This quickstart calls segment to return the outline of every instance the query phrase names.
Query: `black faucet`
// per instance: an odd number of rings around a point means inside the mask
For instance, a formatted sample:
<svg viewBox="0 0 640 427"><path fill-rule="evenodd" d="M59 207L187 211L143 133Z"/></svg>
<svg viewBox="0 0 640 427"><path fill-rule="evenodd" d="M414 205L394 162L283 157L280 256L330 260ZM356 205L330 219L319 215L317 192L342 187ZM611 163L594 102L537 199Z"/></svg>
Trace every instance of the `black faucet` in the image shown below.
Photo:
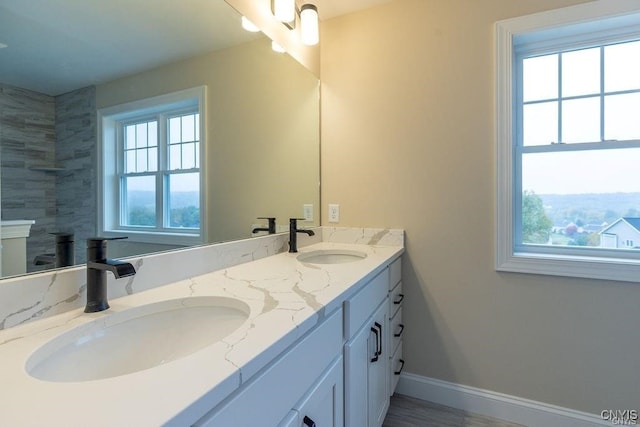
<svg viewBox="0 0 640 427"><path fill-rule="evenodd" d="M305 233L310 236L316 235L312 230L300 229L297 228L297 219L304 220L304 218L290 218L289 237L289 253L294 253L298 252L297 249L297 233Z"/></svg>
<svg viewBox="0 0 640 427"><path fill-rule="evenodd" d="M252 229L252 233L256 233L260 231L268 231L269 234L275 234L276 232L276 218L274 217L259 217L256 219L267 219L268 221L268 228L261 227Z"/></svg>
<svg viewBox="0 0 640 427"><path fill-rule="evenodd" d="M109 238L97 237L87 239L87 302L84 312L86 313L103 311L109 308L107 297L106 271L111 271L114 275L116 279L123 277L131 276L136 273L134 266L130 263L106 258L107 246L107 240L125 239L126 237Z"/></svg>

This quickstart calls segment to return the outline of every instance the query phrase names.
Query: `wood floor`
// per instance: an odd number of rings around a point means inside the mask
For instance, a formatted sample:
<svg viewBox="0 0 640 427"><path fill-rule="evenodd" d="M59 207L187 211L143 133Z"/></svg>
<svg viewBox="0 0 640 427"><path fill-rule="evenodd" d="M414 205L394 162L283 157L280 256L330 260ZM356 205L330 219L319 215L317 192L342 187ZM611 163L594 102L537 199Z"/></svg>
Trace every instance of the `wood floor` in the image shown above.
<svg viewBox="0 0 640 427"><path fill-rule="evenodd" d="M479 415L417 399L401 395L395 394L391 398L391 402L389 410L383 424L383 427L427 427L431 426L444 427L521 427L521 425Z"/></svg>

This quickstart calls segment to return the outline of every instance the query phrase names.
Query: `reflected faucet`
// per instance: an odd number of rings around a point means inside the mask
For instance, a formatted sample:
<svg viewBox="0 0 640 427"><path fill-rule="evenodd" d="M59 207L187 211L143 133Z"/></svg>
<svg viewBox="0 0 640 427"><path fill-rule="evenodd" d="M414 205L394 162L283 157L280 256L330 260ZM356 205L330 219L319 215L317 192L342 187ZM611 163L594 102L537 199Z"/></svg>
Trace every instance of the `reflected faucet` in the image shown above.
<svg viewBox="0 0 640 427"><path fill-rule="evenodd" d="M107 297L107 291L106 272L111 271L114 275L116 279L134 275L136 272L134 267L131 263L106 258L107 248L107 241L112 240L125 239L126 237L107 238L97 237L87 239L87 301L84 312L86 313L103 311L109 308Z"/></svg>
<svg viewBox="0 0 640 427"><path fill-rule="evenodd" d="M304 218L290 218L289 237L289 253L297 253L297 233L305 233L310 236L315 235L314 231L310 230L302 229L297 229L297 220L304 220Z"/></svg>
<svg viewBox="0 0 640 427"><path fill-rule="evenodd" d="M47 253L36 256L34 260L34 265L48 265L53 264L57 268L71 266L75 265L75 241L74 234L69 232L55 232L50 234L55 236L55 245L56 243L55 253Z"/></svg>
<svg viewBox="0 0 640 427"><path fill-rule="evenodd" d="M256 219L267 219L268 221L268 228L260 227L252 229L252 233L256 233L260 231L268 231L269 234L275 234L276 232L276 218L274 217L259 217Z"/></svg>

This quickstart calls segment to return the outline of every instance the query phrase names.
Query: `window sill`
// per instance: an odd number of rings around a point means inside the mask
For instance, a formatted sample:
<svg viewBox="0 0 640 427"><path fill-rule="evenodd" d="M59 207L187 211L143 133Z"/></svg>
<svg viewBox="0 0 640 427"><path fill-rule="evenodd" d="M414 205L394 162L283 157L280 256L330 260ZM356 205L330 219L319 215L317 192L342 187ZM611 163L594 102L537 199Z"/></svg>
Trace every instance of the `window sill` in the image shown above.
<svg viewBox="0 0 640 427"><path fill-rule="evenodd" d="M198 235L184 233L150 232L127 230L106 230L101 234L105 237L121 237L126 236L129 242L142 243L184 246L189 246L204 244L202 236Z"/></svg>
<svg viewBox="0 0 640 427"><path fill-rule="evenodd" d="M498 259L495 266L498 271L546 275L606 280L632 282L640 282L640 261L628 259L570 256L530 253L515 253Z"/></svg>

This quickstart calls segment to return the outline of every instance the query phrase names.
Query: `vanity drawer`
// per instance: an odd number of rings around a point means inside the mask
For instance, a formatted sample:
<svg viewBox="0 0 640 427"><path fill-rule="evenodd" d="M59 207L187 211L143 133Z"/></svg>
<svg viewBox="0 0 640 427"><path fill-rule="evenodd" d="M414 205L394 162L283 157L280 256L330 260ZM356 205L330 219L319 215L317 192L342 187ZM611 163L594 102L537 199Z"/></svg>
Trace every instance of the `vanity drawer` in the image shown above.
<svg viewBox="0 0 640 427"><path fill-rule="evenodd" d="M283 355L277 357L275 361L256 377L251 379L232 397L199 420L194 425L199 427L264 425L269 426L277 425L281 422L286 423L289 419L282 420L283 414L291 414L290 410L316 381L331 362L341 353L342 347L342 311L338 310Z"/></svg>
<svg viewBox="0 0 640 427"><path fill-rule="evenodd" d="M372 310L380 304L387 297L388 293L389 270L386 268L368 283L354 296L344 303L344 335L346 340L350 339L360 328L365 321L371 316Z"/></svg>
<svg viewBox="0 0 640 427"><path fill-rule="evenodd" d="M401 372L403 371L404 365L404 361L402 357L402 341L399 346L396 350L390 362L389 369L389 373L390 395L393 395L399 381Z"/></svg>
<svg viewBox="0 0 640 427"><path fill-rule="evenodd" d="M402 281L390 292L389 301L389 315L391 319L402 306L404 295L402 291Z"/></svg>
<svg viewBox="0 0 640 427"><path fill-rule="evenodd" d="M395 316L390 320L389 328L389 336L390 338L389 343L389 347L392 353L396 350L403 337L404 329L404 325L402 321L402 309L399 309Z"/></svg>
<svg viewBox="0 0 640 427"><path fill-rule="evenodd" d="M389 290L393 289L396 285L396 284L400 282L401 278L401 256L394 261L394 262L390 264L389 268L390 274L389 286Z"/></svg>

